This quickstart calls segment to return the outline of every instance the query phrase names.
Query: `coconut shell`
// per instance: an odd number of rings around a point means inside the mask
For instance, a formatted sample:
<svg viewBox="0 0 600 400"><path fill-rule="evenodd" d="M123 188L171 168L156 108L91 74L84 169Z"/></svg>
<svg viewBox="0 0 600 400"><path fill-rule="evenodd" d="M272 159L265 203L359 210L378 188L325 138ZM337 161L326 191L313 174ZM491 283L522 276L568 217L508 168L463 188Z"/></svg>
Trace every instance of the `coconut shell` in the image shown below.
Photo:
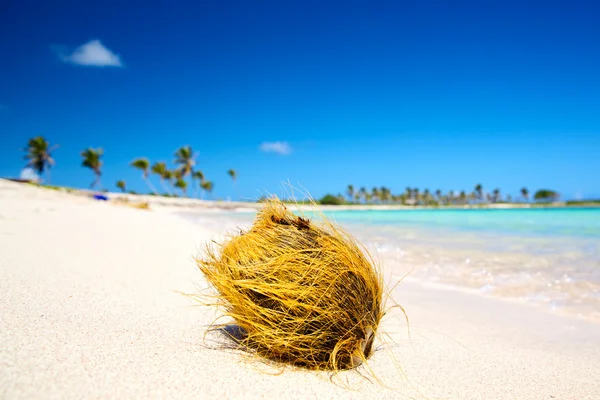
<svg viewBox="0 0 600 400"><path fill-rule="evenodd" d="M243 334L237 338L241 347L267 359L316 370L342 370L358 366L370 356L374 337L383 314L382 303L383 286L380 271L349 235L323 217L319 225L305 218L294 215L279 200L271 200L263 206L250 230L230 238L216 247L208 247L204 255L197 260L200 270L216 291L218 302L226 315L234 319Z"/></svg>

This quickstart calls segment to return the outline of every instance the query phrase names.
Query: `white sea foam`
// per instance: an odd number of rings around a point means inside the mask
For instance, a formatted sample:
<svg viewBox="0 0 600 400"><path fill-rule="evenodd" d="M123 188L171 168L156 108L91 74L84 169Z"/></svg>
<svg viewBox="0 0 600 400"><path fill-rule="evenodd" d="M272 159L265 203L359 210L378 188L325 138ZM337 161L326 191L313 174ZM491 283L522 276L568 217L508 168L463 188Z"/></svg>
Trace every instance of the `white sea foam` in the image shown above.
<svg viewBox="0 0 600 400"><path fill-rule="evenodd" d="M509 299L541 307L552 312L566 313L589 319L600 320L600 210L581 211L570 214L569 210L544 212L527 210L489 211L470 210L448 215L447 211L416 212L412 211L356 211L335 213L335 220L364 244L373 257L384 266L388 276L403 276L408 275L407 279L430 285ZM216 215L194 215L195 221L218 231L227 230L234 233L251 225L255 213L225 213Z"/></svg>

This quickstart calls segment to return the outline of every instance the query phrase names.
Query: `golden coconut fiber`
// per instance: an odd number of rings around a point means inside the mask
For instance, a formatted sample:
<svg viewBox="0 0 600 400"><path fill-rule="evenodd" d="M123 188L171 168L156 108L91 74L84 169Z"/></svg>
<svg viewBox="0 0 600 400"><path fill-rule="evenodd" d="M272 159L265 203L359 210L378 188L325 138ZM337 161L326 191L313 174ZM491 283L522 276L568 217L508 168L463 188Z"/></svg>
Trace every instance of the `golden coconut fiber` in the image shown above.
<svg viewBox="0 0 600 400"><path fill-rule="evenodd" d="M239 346L267 359L316 370L340 370L354 368L366 360L371 354L374 337L383 314L382 305L383 284L380 272L352 238L325 218L318 225L305 218L294 215L278 200L270 200L259 212L253 225L249 231L230 238L216 247L208 247L205 255L197 260L199 268L216 291L217 305L223 306L224 314L234 319L243 334L237 338Z"/></svg>

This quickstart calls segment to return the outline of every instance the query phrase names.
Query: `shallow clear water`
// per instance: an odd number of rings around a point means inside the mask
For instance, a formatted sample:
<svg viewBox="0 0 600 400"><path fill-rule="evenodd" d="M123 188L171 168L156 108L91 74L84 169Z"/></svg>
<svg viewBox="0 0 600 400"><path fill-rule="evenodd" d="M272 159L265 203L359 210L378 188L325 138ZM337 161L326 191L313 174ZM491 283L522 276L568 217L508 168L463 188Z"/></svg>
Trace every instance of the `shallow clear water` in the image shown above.
<svg viewBox="0 0 600 400"><path fill-rule="evenodd" d="M396 210L344 211L326 212L328 216L354 235L384 267L386 277L392 284L406 275L406 280L415 280L422 283L478 292L482 294L512 299L541 307L549 311L579 316L588 319L600 320L600 209L511 209L507 210ZM220 232L240 226L250 226L255 213L224 213L206 215L194 214L193 219Z"/></svg>

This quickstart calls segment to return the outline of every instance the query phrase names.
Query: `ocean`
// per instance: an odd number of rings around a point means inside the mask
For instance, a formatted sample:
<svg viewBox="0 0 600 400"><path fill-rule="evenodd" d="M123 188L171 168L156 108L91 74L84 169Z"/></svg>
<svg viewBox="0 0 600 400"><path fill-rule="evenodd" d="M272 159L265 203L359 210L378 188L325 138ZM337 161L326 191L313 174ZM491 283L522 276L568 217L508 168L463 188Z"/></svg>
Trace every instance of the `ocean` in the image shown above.
<svg viewBox="0 0 600 400"><path fill-rule="evenodd" d="M333 211L324 213L358 239L383 268L387 285L394 285L398 280L415 281L427 286L471 292L483 296L492 296L525 303L552 312L600 321L600 208L549 208L545 209L467 209ZM224 212L205 214L185 214L188 218L220 233L250 226L255 215L253 212Z"/></svg>

